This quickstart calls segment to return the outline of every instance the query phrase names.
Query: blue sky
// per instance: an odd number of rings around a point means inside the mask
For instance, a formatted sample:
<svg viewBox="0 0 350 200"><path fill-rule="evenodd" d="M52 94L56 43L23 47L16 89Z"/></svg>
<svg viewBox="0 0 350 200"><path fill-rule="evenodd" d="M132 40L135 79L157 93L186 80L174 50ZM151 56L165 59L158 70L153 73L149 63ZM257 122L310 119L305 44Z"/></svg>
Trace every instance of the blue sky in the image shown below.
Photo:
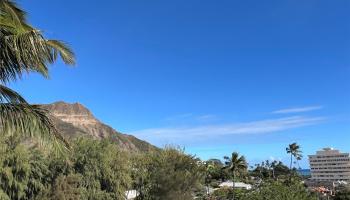
<svg viewBox="0 0 350 200"><path fill-rule="evenodd" d="M187 152L195 154L205 159L212 157L220 158L236 150L247 156L251 164L264 159L286 159L285 148L291 141L300 143L305 155L313 153L320 148L330 146L350 152L350 11L350 0L320 0L230 1L185 0L167 1L160 0L144 1L97 1L39 0L35 1L19 0L19 4L28 11L30 21L44 32L47 37L62 39L71 45L77 56L77 64L75 68L64 67L60 61L52 67L50 81L33 74L11 85L33 103L48 103L56 101L79 102L91 109L98 118L120 131L133 134L159 146L174 144L184 146ZM305 158L301 163L302 167L308 167Z"/></svg>

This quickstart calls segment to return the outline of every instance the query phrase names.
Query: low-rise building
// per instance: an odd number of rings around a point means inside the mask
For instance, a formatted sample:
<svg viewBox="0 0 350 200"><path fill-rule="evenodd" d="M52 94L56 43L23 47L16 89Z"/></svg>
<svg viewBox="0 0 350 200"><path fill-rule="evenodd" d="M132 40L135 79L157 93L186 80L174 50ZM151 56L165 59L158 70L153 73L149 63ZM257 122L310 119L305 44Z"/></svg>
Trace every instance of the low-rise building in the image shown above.
<svg viewBox="0 0 350 200"><path fill-rule="evenodd" d="M132 200L136 199L136 197L140 194L135 190L129 190L125 192L126 200Z"/></svg>
<svg viewBox="0 0 350 200"><path fill-rule="evenodd" d="M234 183L235 187L235 188L239 188L248 190L252 189L252 186L250 184L246 184L241 182L236 182ZM218 186L221 187L231 187L232 189L233 185L233 182L231 181L225 181L227 182L223 182Z"/></svg>

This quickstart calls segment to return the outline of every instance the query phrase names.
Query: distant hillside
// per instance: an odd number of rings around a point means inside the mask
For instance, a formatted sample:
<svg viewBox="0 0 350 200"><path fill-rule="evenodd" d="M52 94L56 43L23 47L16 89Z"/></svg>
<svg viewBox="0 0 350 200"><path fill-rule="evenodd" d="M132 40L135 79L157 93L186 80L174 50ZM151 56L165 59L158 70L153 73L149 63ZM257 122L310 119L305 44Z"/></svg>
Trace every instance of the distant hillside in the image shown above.
<svg viewBox="0 0 350 200"><path fill-rule="evenodd" d="M98 139L109 138L114 141L122 148L127 150L136 151L148 151L152 150L156 148L150 144L133 136L120 133L109 126L101 122L93 116L93 115L87 108L82 105L78 103L72 104L60 101L50 104L45 104L41 106L49 111L58 130L67 138L73 138L79 136L83 136L90 137Z"/></svg>

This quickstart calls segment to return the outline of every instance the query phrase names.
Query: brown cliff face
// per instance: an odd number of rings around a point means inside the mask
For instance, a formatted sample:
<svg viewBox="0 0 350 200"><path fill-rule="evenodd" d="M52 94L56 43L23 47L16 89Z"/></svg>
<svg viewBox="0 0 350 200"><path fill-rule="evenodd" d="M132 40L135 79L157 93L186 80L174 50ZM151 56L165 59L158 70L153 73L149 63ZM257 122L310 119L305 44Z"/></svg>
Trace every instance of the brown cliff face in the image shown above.
<svg viewBox="0 0 350 200"><path fill-rule="evenodd" d="M47 109L52 116L54 122L59 132L63 134L67 138L72 138L82 136L93 137L91 138L100 139L107 138L112 140L116 142L120 147L127 150L136 151L148 151L153 150L156 148L148 143L144 141L140 140L135 137L118 132L109 126L104 124L94 117L92 113L85 107L79 103L75 103L71 104L60 101L55 103L42 105L44 109Z"/></svg>

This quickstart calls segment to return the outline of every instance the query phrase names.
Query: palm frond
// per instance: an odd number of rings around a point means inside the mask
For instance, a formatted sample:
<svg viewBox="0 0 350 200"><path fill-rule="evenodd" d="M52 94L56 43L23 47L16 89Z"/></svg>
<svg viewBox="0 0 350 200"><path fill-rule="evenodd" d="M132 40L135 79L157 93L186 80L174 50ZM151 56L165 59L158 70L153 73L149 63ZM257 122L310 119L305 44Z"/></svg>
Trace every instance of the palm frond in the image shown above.
<svg viewBox="0 0 350 200"><path fill-rule="evenodd" d="M23 97L19 94L16 92L5 86L0 84L0 103L20 103L25 104L27 103Z"/></svg>
<svg viewBox="0 0 350 200"><path fill-rule="evenodd" d="M41 74L45 77L48 77L48 69L47 64L51 64L55 62L59 54L61 58L67 65L75 65L75 56L71 49L65 43L55 40L46 40L38 30L31 29L15 34L9 34L0 30L0 61L1 59L0 68L0 81L6 82L20 78L23 72L37 72Z"/></svg>
<svg viewBox="0 0 350 200"><path fill-rule="evenodd" d="M246 160L244 156L240 156L239 153L235 152L233 152L231 156L232 157L229 157L225 156L224 159L226 160L225 165L227 165L223 168L228 169L233 172L236 170L242 170L247 168L247 164Z"/></svg>
<svg viewBox="0 0 350 200"><path fill-rule="evenodd" d="M55 61L51 53L50 55L50 50L46 44L46 42L40 33L36 30L32 30L17 34L4 34L0 29L0 58L1 62L0 65L0 77L1 81L6 82L20 78L23 72L38 72L46 77L48 76L48 72L47 63L52 63Z"/></svg>
<svg viewBox="0 0 350 200"><path fill-rule="evenodd" d="M45 77L48 77L48 69L47 65L54 63L59 55L64 62L69 65L75 65L75 59L74 54L69 46L58 40L49 40L45 39L41 32L26 23L26 13L17 6L13 1L7 0L0 0L0 82L7 82L19 79L24 72L37 72L41 74Z"/></svg>
<svg viewBox="0 0 350 200"><path fill-rule="evenodd" d="M62 141L68 148L68 144L65 140L57 131L51 120L48 116L47 111L43 109L39 106L33 105L29 105L21 95L16 92L5 86L0 84L0 133L6 135L13 135L15 134L23 136L25 138L32 137L41 138L44 144L50 141L54 141L54 146Z"/></svg>
<svg viewBox="0 0 350 200"><path fill-rule="evenodd" d="M61 58L66 64L73 65L75 64L75 58L74 53L67 44L63 43L62 41L54 40L47 40L46 43L50 48L51 46L51 50L53 53L54 59L57 59L57 54L59 54Z"/></svg>
<svg viewBox="0 0 350 200"><path fill-rule="evenodd" d="M36 137L48 141L63 141L68 147L68 144L58 132L47 114L47 112L38 106L28 104L19 94L5 86L8 82L20 79L24 73L35 72L39 73L45 77L48 77L48 65L54 63L59 55L65 63L71 65L75 63L74 55L68 46L61 42L56 40L49 40L45 39L41 32L29 25L26 21L26 12L20 9L14 1L10 0L0 0L0 134L20 134L26 137Z"/></svg>
<svg viewBox="0 0 350 200"><path fill-rule="evenodd" d="M19 8L17 4L13 1L9 0L0 0L0 14L5 18L10 19L15 23L19 24L26 23L26 12Z"/></svg>
<svg viewBox="0 0 350 200"><path fill-rule="evenodd" d="M62 141L68 147L69 145L62 135L58 133L54 125L48 116L47 111L43 109L37 105L21 104L7 103L0 103L0 133L7 135L21 134L24 137L33 138L33 137L42 139L44 142L53 141L58 142Z"/></svg>
<svg viewBox="0 0 350 200"><path fill-rule="evenodd" d="M36 105L32 105L28 104L22 96L4 85L0 85L0 133L7 135L19 134L25 137L33 137L37 136L45 141L62 140L60 141L66 142L62 136L58 133L55 127L50 119L47 114L47 111Z"/></svg>

